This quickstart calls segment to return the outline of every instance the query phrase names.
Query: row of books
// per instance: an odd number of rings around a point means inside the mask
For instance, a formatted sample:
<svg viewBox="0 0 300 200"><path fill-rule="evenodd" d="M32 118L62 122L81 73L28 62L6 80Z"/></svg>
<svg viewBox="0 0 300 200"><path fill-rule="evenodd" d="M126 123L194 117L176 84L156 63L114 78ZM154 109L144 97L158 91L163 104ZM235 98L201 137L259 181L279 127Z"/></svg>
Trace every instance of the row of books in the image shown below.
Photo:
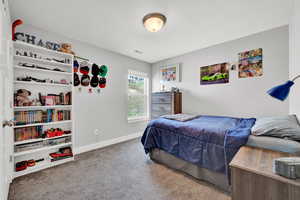
<svg viewBox="0 0 300 200"><path fill-rule="evenodd" d="M71 92L66 92L68 93L61 93L57 95L55 94L49 94L45 96L43 96L39 94L40 101L43 106L46 105L46 106L63 105L70 105L72 104L71 99L72 99L71 94Z"/></svg>
<svg viewBox="0 0 300 200"><path fill-rule="evenodd" d="M33 127L29 127L19 128L14 130L15 136L15 142L17 142L27 140L41 138L43 133L43 129L42 126L37 126Z"/></svg>
<svg viewBox="0 0 300 200"><path fill-rule="evenodd" d="M16 125L22 125L38 123L45 123L59 121L70 120L71 118L71 112L72 111L68 110L48 109L47 110L43 110L25 111L16 111L15 113L15 117Z"/></svg>

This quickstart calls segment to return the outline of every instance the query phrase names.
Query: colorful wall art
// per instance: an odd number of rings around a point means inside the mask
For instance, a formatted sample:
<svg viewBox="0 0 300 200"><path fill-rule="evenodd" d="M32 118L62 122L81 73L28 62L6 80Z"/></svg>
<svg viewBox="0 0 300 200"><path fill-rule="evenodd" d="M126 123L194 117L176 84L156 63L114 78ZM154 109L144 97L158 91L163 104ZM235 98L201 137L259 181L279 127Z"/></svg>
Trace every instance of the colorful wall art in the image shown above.
<svg viewBox="0 0 300 200"><path fill-rule="evenodd" d="M160 71L161 81L164 82L179 82L180 80L180 64L172 64L174 65L170 65L161 67Z"/></svg>
<svg viewBox="0 0 300 200"><path fill-rule="evenodd" d="M260 49L257 49L240 53L239 54L239 78L244 78L262 76L263 74L263 67L262 62L263 58L262 53L263 52L262 48L258 48Z"/></svg>
<svg viewBox="0 0 300 200"><path fill-rule="evenodd" d="M201 67L200 68L200 84L202 85L217 84L228 83L229 81L229 74L228 63L220 63L222 64L217 64Z"/></svg>

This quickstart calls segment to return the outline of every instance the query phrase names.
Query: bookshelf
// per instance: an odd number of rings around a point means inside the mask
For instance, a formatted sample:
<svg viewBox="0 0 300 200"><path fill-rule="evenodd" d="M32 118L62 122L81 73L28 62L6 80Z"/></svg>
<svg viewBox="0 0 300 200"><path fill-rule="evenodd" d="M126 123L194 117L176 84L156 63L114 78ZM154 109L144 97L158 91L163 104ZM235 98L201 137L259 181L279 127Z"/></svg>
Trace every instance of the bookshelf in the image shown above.
<svg viewBox="0 0 300 200"><path fill-rule="evenodd" d="M73 55L68 54L48 49L20 41L14 41L14 63L13 67L14 71L14 113L15 119L13 148L14 148L13 160L15 168L14 173L14 178L68 162L75 160L72 154L64 157L51 157L53 153L58 153L62 148L69 147L74 151L74 116L73 111L74 97L73 99L74 89L72 84L73 78ZM20 171L16 171L16 164L30 160L42 160L32 166ZM29 100L25 106L18 92L20 90L30 91Z"/></svg>

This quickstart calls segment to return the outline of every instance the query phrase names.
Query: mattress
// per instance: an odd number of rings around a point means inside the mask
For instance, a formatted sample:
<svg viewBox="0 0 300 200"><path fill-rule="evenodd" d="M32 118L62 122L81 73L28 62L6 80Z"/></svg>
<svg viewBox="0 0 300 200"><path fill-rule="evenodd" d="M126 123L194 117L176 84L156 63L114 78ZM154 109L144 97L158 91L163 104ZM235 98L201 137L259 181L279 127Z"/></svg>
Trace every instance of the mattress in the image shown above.
<svg viewBox="0 0 300 200"><path fill-rule="evenodd" d="M300 156L300 142L284 139L280 138L264 136L258 136L250 135L248 139L248 141L246 145L249 146L253 147L266 149L283 152L293 154L297 156Z"/></svg>

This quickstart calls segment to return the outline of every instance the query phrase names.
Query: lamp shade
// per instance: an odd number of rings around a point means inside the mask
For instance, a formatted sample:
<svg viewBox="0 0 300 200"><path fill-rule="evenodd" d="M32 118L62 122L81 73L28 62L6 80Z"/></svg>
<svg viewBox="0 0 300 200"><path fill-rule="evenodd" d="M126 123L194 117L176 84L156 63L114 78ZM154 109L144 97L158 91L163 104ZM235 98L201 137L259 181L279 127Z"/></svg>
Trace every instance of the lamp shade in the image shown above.
<svg viewBox="0 0 300 200"><path fill-rule="evenodd" d="M279 85L275 87L274 87L267 91L268 94L273 97L279 100L283 101L288 97L290 90L291 86L295 84L294 83L293 81L287 81L287 82L281 85Z"/></svg>

